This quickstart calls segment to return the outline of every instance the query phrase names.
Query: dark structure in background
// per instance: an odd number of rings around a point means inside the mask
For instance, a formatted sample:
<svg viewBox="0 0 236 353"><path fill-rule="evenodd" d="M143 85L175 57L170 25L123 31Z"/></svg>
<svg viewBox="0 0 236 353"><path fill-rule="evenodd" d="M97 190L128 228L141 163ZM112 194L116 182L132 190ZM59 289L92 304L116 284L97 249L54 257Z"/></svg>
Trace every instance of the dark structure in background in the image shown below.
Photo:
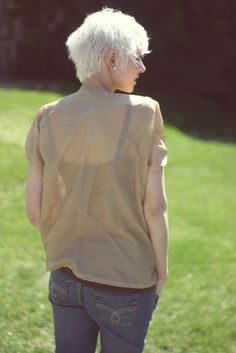
<svg viewBox="0 0 236 353"><path fill-rule="evenodd" d="M171 116L171 112L168 112L168 103L171 98L174 106L175 100L182 101L184 107L186 97L183 92L189 94L187 98L191 103L195 112L198 104L194 100L192 94L197 95L217 101L220 110L227 111L224 134L233 137L232 128L236 127L233 115L229 114L235 109L234 87L236 76L235 64L236 60L236 4L235 0L154 0L146 1L106 0L68 0L64 1L54 0L0 0L0 77L3 79L52 81L57 82L70 82L76 84L75 74L72 63L68 60L64 43L68 35L81 24L86 14L100 9L104 6L116 8L133 15L145 26L151 38L150 45L153 53L145 59L148 70L139 82L140 92L155 95L162 98L167 114ZM182 111L170 120L174 123L184 129L196 132L204 122L206 133L210 136L212 125L214 125L216 134L222 134L222 124L214 116L203 122L200 110L196 119L189 119Z"/></svg>

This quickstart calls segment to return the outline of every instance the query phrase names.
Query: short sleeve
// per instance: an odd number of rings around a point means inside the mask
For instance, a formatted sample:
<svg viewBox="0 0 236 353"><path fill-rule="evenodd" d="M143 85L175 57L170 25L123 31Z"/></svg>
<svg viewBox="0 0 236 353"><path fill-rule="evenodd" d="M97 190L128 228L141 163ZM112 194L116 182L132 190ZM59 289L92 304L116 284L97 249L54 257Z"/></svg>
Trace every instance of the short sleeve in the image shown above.
<svg viewBox="0 0 236 353"><path fill-rule="evenodd" d="M40 121L42 117L43 108L41 108L38 112L34 120L33 121L26 138L25 143L25 150L28 161L29 160L30 164L34 166L41 172L43 171L44 163L43 159L40 152Z"/></svg>
<svg viewBox="0 0 236 353"><path fill-rule="evenodd" d="M161 167L165 167L167 163L167 148L165 142L165 138L163 120L162 116L158 102L155 102L155 112L153 129L152 134L152 146L149 161L149 169L155 169L157 170L161 168Z"/></svg>

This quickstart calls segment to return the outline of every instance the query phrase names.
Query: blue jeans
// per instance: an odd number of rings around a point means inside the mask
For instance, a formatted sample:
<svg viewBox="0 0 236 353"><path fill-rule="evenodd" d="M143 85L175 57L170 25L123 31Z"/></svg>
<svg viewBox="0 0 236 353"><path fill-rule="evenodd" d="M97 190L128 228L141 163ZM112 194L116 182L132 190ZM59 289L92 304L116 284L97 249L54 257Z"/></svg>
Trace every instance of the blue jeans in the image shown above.
<svg viewBox="0 0 236 353"><path fill-rule="evenodd" d="M82 285L59 269L51 272L49 283L49 299L52 304L54 321L56 353L95 353L98 336L100 332L101 353L139 353L143 352L148 327L159 298L154 289L152 292L126 293L122 293L106 291L92 288Z"/></svg>

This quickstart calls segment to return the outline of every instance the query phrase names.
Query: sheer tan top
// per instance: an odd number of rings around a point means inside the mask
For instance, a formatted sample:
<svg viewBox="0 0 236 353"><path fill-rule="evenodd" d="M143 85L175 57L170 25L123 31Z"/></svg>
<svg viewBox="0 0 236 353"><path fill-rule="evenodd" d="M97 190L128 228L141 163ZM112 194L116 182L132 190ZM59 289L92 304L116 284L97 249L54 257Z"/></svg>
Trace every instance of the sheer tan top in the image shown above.
<svg viewBox="0 0 236 353"><path fill-rule="evenodd" d="M26 138L26 153L30 163L36 167L43 176L43 188L41 210L41 234L46 253L46 267L48 271L64 266L70 268L79 278L103 284L133 288L144 288L154 285L157 281L154 255L148 230L143 211L143 201L148 170L152 168L157 169L167 164L167 151L164 141L163 122L158 102L148 97L105 92L93 92L81 87L77 92L42 107L35 118Z"/></svg>

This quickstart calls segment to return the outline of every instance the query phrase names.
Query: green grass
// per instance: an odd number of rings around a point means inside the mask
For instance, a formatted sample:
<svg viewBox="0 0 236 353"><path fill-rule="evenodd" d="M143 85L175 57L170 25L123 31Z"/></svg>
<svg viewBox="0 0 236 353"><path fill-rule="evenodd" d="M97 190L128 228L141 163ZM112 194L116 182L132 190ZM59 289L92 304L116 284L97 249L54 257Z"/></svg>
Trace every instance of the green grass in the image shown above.
<svg viewBox="0 0 236 353"><path fill-rule="evenodd" d="M169 252L170 272L169 279L162 293L158 309L154 314L148 333L145 353L235 353L236 328L235 307L235 237L236 221L235 212L236 186L236 145L198 140L184 134L169 125L166 129L169 153L169 163L166 169L166 182L169 206L170 230L170 243ZM48 276L44 267L44 253L39 236L27 221L25 210L25 182L27 170L27 163L24 152L24 140L31 121L40 106L59 97L56 93L11 89L0 89L0 96L0 258L1 262L0 273L0 353L52 353L54 349L51 308L47 300L47 284Z"/></svg>

